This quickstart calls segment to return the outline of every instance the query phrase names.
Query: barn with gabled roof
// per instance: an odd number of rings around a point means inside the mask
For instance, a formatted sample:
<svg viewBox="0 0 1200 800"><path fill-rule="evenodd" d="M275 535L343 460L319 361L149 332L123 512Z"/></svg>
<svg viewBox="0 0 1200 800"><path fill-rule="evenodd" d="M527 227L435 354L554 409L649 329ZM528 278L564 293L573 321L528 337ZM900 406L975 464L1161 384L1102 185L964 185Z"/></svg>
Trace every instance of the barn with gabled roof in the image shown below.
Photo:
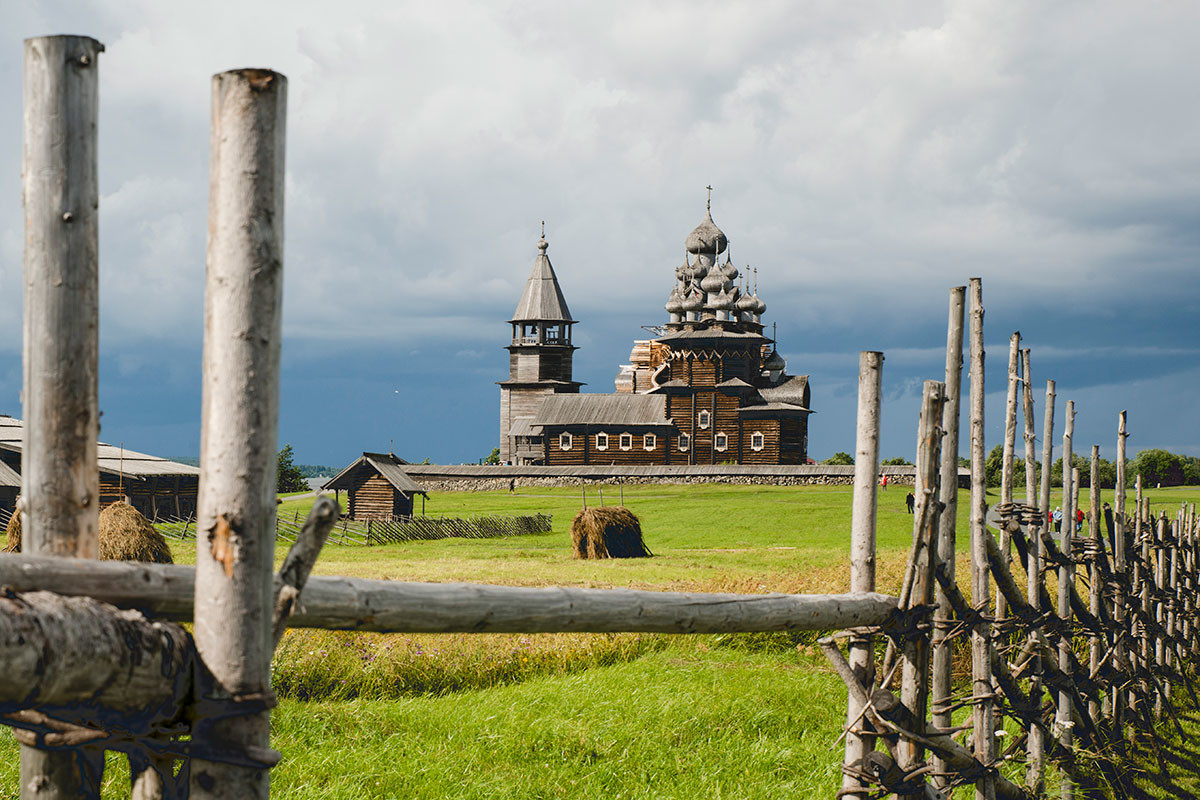
<svg viewBox="0 0 1200 800"><path fill-rule="evenodd" d="M416 494L427 498L426 490L409 477L403 468L408 462L390 453L365 453L323 485L322 490L347 491L347 517L356 520L380 519L389 520L412 516Z"/></svg>

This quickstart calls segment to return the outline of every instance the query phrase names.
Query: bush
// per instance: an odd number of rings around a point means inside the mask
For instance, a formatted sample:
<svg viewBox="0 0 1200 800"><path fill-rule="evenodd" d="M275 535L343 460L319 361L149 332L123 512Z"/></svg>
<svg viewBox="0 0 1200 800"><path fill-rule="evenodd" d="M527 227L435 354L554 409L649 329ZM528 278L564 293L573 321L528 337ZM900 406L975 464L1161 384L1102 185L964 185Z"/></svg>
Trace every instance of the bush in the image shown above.
<svg viewBox="0 0 1200 800"><path fill-rule="evenodd" d="M829 458L821 462L822 464L831 465L852 465L855 463L853 457L847 453L839 451Z"/></svg>

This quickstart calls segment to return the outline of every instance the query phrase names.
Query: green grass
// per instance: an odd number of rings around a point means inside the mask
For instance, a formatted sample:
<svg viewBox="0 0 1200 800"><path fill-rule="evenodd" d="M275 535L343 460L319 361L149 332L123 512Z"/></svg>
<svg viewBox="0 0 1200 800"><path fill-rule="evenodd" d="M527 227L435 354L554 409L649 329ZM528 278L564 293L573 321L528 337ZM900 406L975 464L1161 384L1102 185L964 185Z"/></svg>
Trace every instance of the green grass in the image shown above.
<svg viewBox="0 0 1200 800"><path fill-rule="evenodd" d="M441 797L832 797L836 792L845 691L809 647L813 636L702 636L445 634L414 636L291 631L277 655L274 683L283 700L273 716L273 745L286 755L272 774L277 796L292 798ZM580 503L579 488L433 494L426 512L458 516L545 512L555 517L552 534L499 539L426 541L371 547L327 546L316 573L413 580L704 590L829 592L847 589L851 487L772 487L717 485L625 487L625 502L640 518L653 559L591 562L571 559L568 526ZM879 496L879 589L896 591L910 543L912 519L904 510L905 487L893 486ZM1128 762L1149 797L1185 796L1196 791L1197 776L1172 765L1168 783L1151 757L1142 752ZM16 797L16 748L9 733L0 736L0 797ZM1151 501L1172 514L1180 502L1200 502L1200 488L1150 490ZM106 778L106 796L123 796L128 775L113 756ZM279 514L303 517L313 499L300 497L283 501ZM959 497L959 551L967 546L967 492ZM194 562L195 542L171 542L178 563ZM1166 733L1164 757L1182 761L1191 756ZM614 486L604 491L610 504L619 496Z"/></svg>

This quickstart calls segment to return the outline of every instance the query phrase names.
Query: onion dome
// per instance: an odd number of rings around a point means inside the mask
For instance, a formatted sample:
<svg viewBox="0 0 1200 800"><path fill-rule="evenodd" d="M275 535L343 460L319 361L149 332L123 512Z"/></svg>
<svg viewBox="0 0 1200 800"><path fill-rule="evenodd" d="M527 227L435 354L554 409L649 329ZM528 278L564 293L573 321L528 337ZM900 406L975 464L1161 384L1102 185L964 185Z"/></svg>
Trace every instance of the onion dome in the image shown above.
<svg viewBox="0 0 1200 800"><path fill-rule="evenodd" d="M726 263L720 268L727 281L731 282L737 279L739 275L739 271L728 256Z"/></svg>
<svg viewBox="0 0 1200 800"><path fill-rule="evenodd" d="M683 299L678 285L673 289L665 306L665 310L670 314L679 314L683 313Z"/></svg>
<svg viewBox="0 0 1200 800"><path fill-rule="evenodd" d="M728 310L733 308L734 302L734 297L723 289L713 297L712 307L717 310Z"/></svg>
<svg viewBox="0 0 1200 800"><path fill-rule="evenodd" d="M765 370L781 371L786 368L786 361L778 354L777 350L773 349L770 355L763 364Z"/></svg>
<svg viewBox="0 0 1200 800"><path fill-rule="evenodd" d="M685 312L698 312L702 310L703 306L703 300L698 292L692 292L685 297L682 302L682 307Z"/></svg>
<svg viewBox="0 0 1200 800"><path fill-rule="evenodd" d="M708 253L721 254L728 244L728 240L724 233L716 226L711 216L711 194L706 205L706 219L689 234L685 241L685 247L691 254Z"/></svg>
<svg viewBox="0 0 1200 800"><path fill-rule="evenodd" d="M755 303L755 308L753 312L758 315L765 313L767 306L758 296L756 291L752 297L752 298Z"/></svg>
<svg viewBox="0 0 1200 800"><path fill-rule="evenodd" d="M725 290L726 282L725 278L718 267L709 268L708 274L700 281L700 288L707 293L714 293Z"/></svg>
<svg viewBox="0 0 1200 800"><path fill-rule="evenodd" d="M758 303L752 296L742 293L735 304L735 308L738 312L751 313L755 313Z"/></svg>

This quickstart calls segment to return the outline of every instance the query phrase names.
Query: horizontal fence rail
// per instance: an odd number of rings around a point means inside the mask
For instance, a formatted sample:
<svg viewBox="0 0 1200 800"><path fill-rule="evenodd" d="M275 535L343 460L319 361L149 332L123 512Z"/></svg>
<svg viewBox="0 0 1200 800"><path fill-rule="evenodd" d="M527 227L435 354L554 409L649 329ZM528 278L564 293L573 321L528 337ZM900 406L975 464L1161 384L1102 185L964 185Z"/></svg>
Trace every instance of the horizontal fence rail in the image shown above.
<svg viewBox="0 0 1200 800"><path fill-rule="evenodd" d="M461 583L427 583L312 576L304 587L288 625L297 627L384 632L615 632L716 633L839 629L856 625L894 625L898 600L894 597L875 593L812 595L771 594L759 595L667 592L557 587L519 587ZM86 596L124 608L135 608L162 620L190 621L192 613L194 570L190 566L108 562L83 563L70 559L0 554L0 584L16 591L44 590L71 596Z"/></svg>

